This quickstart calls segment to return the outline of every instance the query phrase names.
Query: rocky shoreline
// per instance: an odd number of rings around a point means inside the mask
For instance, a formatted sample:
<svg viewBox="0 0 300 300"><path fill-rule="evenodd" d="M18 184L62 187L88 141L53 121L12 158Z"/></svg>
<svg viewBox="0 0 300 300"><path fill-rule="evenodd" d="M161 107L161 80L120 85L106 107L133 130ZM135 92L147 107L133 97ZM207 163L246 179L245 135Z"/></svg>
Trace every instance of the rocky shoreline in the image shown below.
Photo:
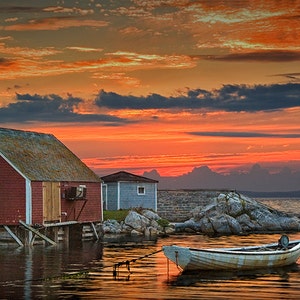
<svg viewBox="0 0 300 300"><path fill-rule="evenodd" d="M180 223L171 223L161 217L152 211L146 209L137 211L133 210L130 211L123 222L119 223L115 220L108 220L103 222L103 234L121 234L133 236L146 236L144 237L165 235L183 232L198 233L209 235L237 235L264 232L295 232L300 230L300 219L295 215L288 214L272 208L246 196L240 194L236 192L230 192L228 193L220 193L217 197L213 198L209 205L195 207L191 212L192 218Z"/></svg>
<svg viewBox="0 0 300 300"><path fill-rule="evenodd" d="M175 227L170 223L167 220L163 219L157 214L150 210L145 209L138 212L134 210L130 210L124 221L120 222L120 223L115 220L107 220L103 222L102 230L104 234L125 234L133 236L139 236L143 235L147 237L152 236L162 235L169 234L175 232Z"/></svg>

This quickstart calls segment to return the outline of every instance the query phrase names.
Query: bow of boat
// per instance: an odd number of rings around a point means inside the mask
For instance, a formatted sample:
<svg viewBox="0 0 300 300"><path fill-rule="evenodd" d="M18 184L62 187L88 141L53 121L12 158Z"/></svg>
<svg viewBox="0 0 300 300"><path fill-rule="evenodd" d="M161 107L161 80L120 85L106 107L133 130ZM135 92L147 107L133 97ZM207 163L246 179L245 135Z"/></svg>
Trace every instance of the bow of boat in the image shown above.
<svg viewBox="0 0 300 300"><path fill-rule="evenodd" d="M187 267L191 260L192 256L192 254L189 248L185 247L182 247L174 245L169 245L171 246L163 246L162 249L164 253L164 254L168 259L174 263L179 267L184 270Z"/></svg>

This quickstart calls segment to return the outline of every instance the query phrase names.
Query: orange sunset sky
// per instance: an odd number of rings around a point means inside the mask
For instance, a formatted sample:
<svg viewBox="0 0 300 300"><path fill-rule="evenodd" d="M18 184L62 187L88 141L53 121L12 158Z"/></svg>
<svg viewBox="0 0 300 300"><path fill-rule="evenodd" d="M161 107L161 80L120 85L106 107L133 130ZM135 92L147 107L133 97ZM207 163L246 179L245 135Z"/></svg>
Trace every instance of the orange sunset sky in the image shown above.
<svg viewBox="0 0 300 300"><path fill-rule="evenodd" d="M0 0L0 127L52 133L99 175L105 175L121 170L125 170L138 174L155 169L163 176L175 176L190 172L194 167L207 166L218 173L247 172L255 162L274 173L288 166L294 173L300 170L300 0L253 1L130 0L90 0L80 1Z"/></svg>

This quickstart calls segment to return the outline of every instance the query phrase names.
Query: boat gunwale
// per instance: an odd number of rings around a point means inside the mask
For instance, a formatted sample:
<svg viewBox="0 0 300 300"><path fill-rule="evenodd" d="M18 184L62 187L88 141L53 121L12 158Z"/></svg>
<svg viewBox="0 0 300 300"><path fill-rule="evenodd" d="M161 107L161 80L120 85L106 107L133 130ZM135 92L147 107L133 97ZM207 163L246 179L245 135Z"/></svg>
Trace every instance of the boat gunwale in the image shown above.
<svg viewBox="0 0 300 300"><path fill-rule="evenodd" d="M206 249L196 248L186 247L176 246L176 247L189 249L190 251L199 252L213 253L226 254L230 254L257 255L270 255L270 254L274 255L279 254L281 255L287 253L289 254L299 250L300 248L300 241L294 241L289 243L290 247L286 249L282 248L274 249L268 249L266 248L271 247L275 248L279 244L267 244L258 246L254 246L235 248L209 248L211 249L204 248Z"/></svg>

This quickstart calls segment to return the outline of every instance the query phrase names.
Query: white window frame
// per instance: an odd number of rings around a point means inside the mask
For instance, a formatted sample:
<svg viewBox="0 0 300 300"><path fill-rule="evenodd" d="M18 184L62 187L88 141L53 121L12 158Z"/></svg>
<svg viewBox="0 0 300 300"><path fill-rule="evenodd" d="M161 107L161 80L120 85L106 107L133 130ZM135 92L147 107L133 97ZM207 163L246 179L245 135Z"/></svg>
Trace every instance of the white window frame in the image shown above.
<svg viewBox="0 0 300 300"><path fill-rule="evenodd" d="M140 195L145 195L146 193L145 186L137 186L137 194ZM143 192L140 192L140 189L143 189Z"/></svg>

